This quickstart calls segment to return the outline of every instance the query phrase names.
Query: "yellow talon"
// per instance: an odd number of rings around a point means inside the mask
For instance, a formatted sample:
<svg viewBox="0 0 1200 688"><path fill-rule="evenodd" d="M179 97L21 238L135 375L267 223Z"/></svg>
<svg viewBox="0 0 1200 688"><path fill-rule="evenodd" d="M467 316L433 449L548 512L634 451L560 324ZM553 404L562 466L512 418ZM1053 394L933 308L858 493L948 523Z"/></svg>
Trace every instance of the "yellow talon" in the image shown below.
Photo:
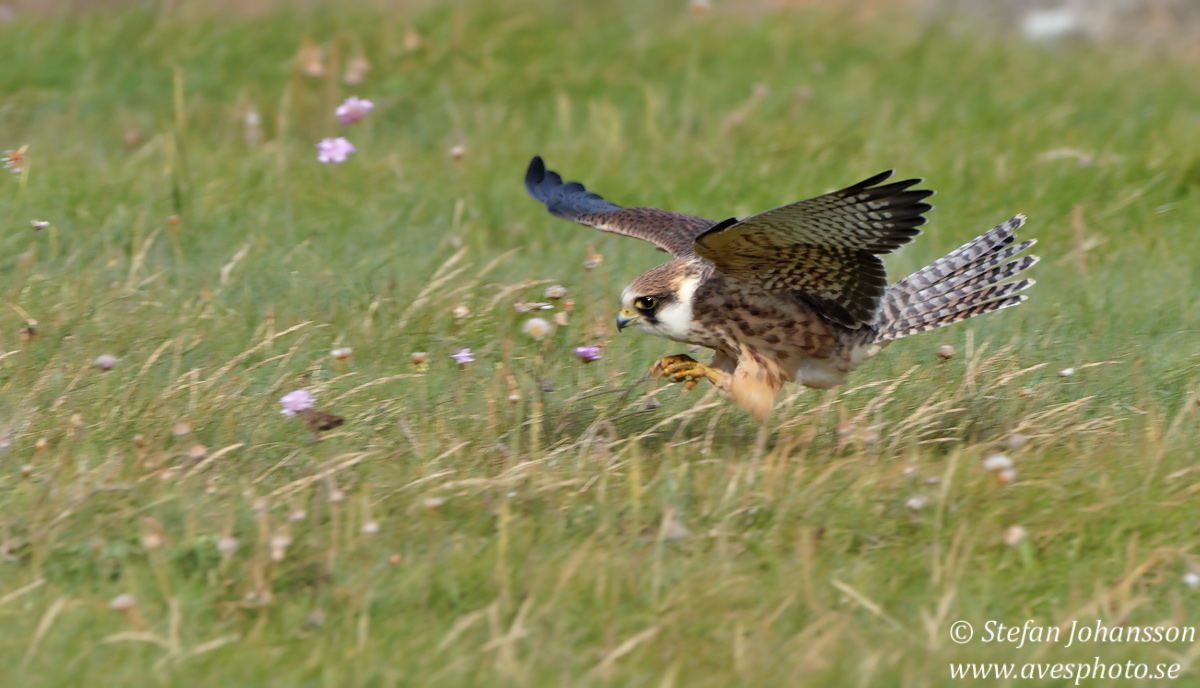
<svg viewBox="0 0 1200 688"><path fill-rule="evenodd" d="M683 383L686 390L693 390L701 379L707 379L713 382L717 382L718 374L708 366L695 360L687 355L682 354L663 357L651 367L651 374L658 379L665 379L673 383Z"/></svg>

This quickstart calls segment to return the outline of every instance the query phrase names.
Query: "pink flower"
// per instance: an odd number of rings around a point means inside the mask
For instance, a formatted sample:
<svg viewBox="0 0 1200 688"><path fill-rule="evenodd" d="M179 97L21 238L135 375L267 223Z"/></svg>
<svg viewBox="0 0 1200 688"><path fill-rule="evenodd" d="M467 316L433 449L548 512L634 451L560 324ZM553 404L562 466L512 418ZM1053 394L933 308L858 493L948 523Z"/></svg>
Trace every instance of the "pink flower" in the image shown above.
<svg viewBox="0 0 1200 688"><path fill-rule="evenodd" d="M574 348L573 352L582 362L587 363L593 362L601 358L601 348L594 346L583 346Z"/></svg>
<svg viewBox="0 0 1200 688"><path fill-rule="evenodd" d="M336 138L327 138L323 140L317 145L318 151L318 161L322 163L340 163L345 161L350 153L356 152L356 148L346 139L342 137Z"/></svg>
<svg viewBox="0 0 1200 688"><path fill-rule="evenodd" d="M469 348L463 348L456 351L452 356L459 366L463 366L467 363L474 362L475 360L474 356Z"/></svg>
<svg viewBox="0 0 1200 688"><path fill-rule="evenodd" d="M315 401L315 397L309 392L305 390L297 390L289 393L280 399L280 403L283 408L281 414L287 416L293 416L300 411L313 408Z"/></svg>
<svg viewBox="0 0 1200 688"><path fill-rule="evenodd" d="M116 365L119 360L118 358L110 354L104 354L97 357L94 362L93 365L104 370L111 370Z"/></svg>
<svg viewBox="0 0 1200 688"><path fill-rule="evenodd" d="M335 114L342 125L347 125L363 118L374 106L372 101L351 96L340 106L335 110Z"/></svg>

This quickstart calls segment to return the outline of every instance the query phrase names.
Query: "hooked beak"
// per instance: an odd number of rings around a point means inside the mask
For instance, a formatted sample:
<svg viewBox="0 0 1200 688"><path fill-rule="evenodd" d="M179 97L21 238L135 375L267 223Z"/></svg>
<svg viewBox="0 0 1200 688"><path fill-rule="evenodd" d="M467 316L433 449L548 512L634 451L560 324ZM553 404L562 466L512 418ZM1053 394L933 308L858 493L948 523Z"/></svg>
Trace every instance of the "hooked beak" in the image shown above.
<svg viewBox="0 0 1200 688"><path fill-rule="evenodd" d="M630 325L640 317L640 316L627 308L623 308L618 315L616 320L618 331L621 331Z"/></svg>

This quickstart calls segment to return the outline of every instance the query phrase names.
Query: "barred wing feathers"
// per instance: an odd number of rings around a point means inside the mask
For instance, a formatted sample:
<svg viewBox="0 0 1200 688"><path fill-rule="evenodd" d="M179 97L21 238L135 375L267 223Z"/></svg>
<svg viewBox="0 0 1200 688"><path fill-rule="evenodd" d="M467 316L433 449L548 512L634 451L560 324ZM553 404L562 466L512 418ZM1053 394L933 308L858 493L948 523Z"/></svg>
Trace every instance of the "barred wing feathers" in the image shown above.
<svg viewBox="0 0 1200 688"><path fill-rule="evenodd" d="M713 262L725 277L750 282L768 290L792 292L812 304L833 321L853 329L874 321L887 287L886 273L879 255L888 253L917 237L932 206L922 201L934 193L928 190L910 190L920 179L881 184L893 174L889 170L847 188L771 210L735 223L717 225L696 238L695 253Z"/></svg>
<svg viewBox="0 0 1200 688"><path fill-rule="evenodd" d="M695 237L714 226L713 220L652 208L623 208L588 190L579 182L564 182L559 174L546 168L540 156L534 156L526 173L525 185L528 192L533 198L545 204L552 215L604 231L649 241L676 257L694 257L693 244Z"/></svg>

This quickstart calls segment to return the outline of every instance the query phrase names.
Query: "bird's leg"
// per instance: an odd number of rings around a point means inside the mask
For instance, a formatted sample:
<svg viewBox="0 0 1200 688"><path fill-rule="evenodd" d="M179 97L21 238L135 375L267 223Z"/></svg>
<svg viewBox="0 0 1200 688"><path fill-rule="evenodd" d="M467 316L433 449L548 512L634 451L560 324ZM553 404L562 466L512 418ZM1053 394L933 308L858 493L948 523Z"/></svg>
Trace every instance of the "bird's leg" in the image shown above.
<svg viewBox="0 0 1200 688"><path fill-rule="evenodd" d="M658 379L664 379L674 383L683 382L687 390L694 389L700 379L707 379L715 385L722 379L722 374L718 371L703 363L699 362L685 354L664 356L651 367L651 374Z"/></svg>

